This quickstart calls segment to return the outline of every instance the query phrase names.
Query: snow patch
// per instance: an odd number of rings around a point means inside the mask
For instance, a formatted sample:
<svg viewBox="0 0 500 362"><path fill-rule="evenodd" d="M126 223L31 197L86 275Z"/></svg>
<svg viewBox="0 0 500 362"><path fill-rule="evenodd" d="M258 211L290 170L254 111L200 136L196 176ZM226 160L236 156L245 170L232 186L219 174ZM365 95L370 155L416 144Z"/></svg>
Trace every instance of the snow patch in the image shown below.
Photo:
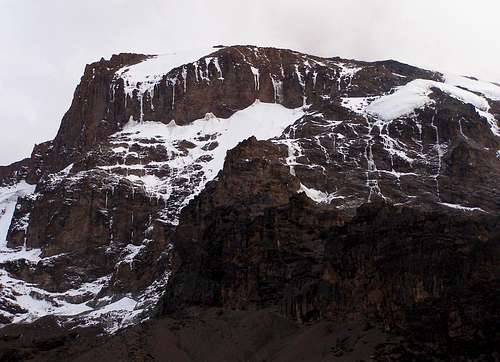
<svg viewBox="0 0 500 362"><path fill-rule="evenodd" d="M340 62L334 64L339 67L339 76L338 81L339 79L338 87L339 91L341 89L341 85L340 82L343 81L346 83L346 88L344 89L348 90L351 88L353 79L355 77L356 73L363 69L362 67L358 67L347 63Z"/></svg>
<svg viewBox="0 0 500 362"><path fill-rule="evenodd" d="M79 299L75 297L83 297L97 294L103 286L109 280L109 276L98 279L93 282L83 284L80 288L58 293L49 292L34 285L11 277L5 270L0 270L0 282L3 286L2 293L2 298L6 298L26 311L12 316L14 323L23 322L30 322L48 314L62 316L74 316L94 309L85 302L81 303L72 303L70 300Z"/></svg>
<svg viewBox="0 0 500 362"><path fill-rule="evenodd" d="M176 214L205 187L207 182L214 179L223 166L226 152L234 147L240 142L252 136L260 140L276 137L282 134L286 127L290 125L303 116L304 112L303 108L289 109L279 104L269 103L263 103L256 101L253 105L235 113L227 119L221 119L210 113L203 118L181 126L176 124L174 120L167 124L146 121L142 122L129 121L122 131L111 136L111 142L123 147L127 145L139 144L144 147L154 147L161 144L168 152L169 156L165 161L134 165L101 166L100 168L111 170L116 167L131 169L143 169L147 166L163 167L168 168L170 173L168 177L159 177L148 174L141 176L135 174L127 176L129 180L142 184L148 192L157 197L168 200L173 196L183 195L180 201L180 205L171 205ZM175 179L184 178L188 182L179 184ZM142 142L146 139L154 140L154 143ZM177 215L170 215L175 219L169 218L175 222ZM190 147L182 147L183 143Z"/></svg>
<svg viewBox="0 0 500 362"><path fill-rule="evenodd" d="M420 109L428 105L434 102L429 96L432 92L432 88L437 88L450 96L455 98L462 102L471 104L479 110L486 112L489 110L489 105L486 99L470 92L451 85L430 80L418 79L396 89L394 93L389 95L383 96L369 104L366 109L367 113L386 121L394 120L400 117L414 113L415 109Z"/></svg>
<svg viewBox="0 0 500 362"><path fill-rule="evenodd" d="M343 107L348 109L356 113L364 113L370 102L377 98L373 97L344 97L341 99L341 103Z"/></svg>
<svg viewBox="0 0 500 362"><path fill-rule="evenodd" d="M146 247L146 244L136 245L132 244L128 244L123 250L126 255L125 256L121 261L121 263L126 263L128 264L132 267L133 262L136 257L141 251L143 249Z"/></svg>
<svg viewBox="0 0 500 362"><path fill-rule="evenodd" d="M447 203L441 202L439 204L447 207L463 211L467 211L469 212L474 211L485 212L484 210L478 207L468 207L458 204Z"/></svg>
<svg viewBox="0 0 500 362"><path fill-rule="evenodd" d="M304 192L306 196L310 197L309 198L317 203L329 204L335 199L343 199L346 197L342 196L337 196L334 194L332 194L311 188L305 186L305 185L301 184L299 191L298 190L299 193Z"/></svg>
<svg viewBox="0 0 500 362"><path fill-rule="evenodd" d="M452 74L444 74L445 82L451 85L468 89L470 91L479 93L493 100L500 101L500 87L492 83L484 81L471 79L466 77Z"/></svg>
<svg viewBox="0 0 500 362"><path fill-rule="evenodd" d="M137 304L135 300L128 297L125 297L117 301L109 304L88 314L92 317L96 316L100 316L107 313L118 311L133 311Z"/></svg>
<svg viewBox="0 0 500 362"><path fill-rule="evenodd" d="M34 193L36 185L31 185L27 183L24 180L12 186L0 187L0 247L6 246L6 239L8 231L15 209L18 198Z"/></svg>

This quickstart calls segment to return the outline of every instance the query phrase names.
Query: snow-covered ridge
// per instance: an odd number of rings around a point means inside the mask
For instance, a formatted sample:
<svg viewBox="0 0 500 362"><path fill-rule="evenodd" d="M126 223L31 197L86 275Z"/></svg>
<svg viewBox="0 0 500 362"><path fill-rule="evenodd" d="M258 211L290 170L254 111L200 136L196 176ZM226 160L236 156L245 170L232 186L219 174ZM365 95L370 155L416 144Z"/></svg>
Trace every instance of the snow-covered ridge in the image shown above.
<svg viewBox="0 0 500 362"><path fill-rule="evenodd" d="M387 121L391 120L413 113L414 111L432 103L432 99L428 96L432 93L432 88L439 89L448 95L459 100L464 103L468 103L474 105L478 110L486 112L490 107L486 99L475 94L452 85L431 80L417 79L399 88L392 94L380 98L372 102L365 110L369 113Z"/></svg>

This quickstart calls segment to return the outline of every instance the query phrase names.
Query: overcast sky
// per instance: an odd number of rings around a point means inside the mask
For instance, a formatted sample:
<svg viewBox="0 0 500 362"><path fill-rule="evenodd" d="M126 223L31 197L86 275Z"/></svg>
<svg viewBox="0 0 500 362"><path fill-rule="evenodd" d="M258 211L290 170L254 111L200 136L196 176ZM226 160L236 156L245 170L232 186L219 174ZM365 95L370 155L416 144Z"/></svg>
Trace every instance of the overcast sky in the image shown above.
<svg viewBox="0 0 500 362"><path fill-rule="evenodd" d="M118 52L161 53L209 45L255 44L290 48L324 56L337 56L367 60L394 59L433 69L458 73L500 82L500 0L307 0L146 0L0 0L0 166L28 156L34 144L54 138L62 116L69 106L76 86L86 64Z"/></svg>

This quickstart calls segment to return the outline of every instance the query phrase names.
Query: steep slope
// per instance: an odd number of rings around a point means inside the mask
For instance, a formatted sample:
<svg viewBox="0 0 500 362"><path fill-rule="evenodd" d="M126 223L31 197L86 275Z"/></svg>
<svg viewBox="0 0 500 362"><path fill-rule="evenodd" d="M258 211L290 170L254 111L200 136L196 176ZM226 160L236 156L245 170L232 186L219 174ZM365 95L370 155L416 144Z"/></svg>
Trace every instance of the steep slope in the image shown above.
<svg viewBox="0 0 500 362"><path fill-rule="evenodd" d="M464 319L463 336L444 346L440 341L451 336L446 332L430 338L441 352L477 331L489 337L469 340L472 346L483 344L490 354L498 336L487 320L494 319L498 298L485 292L499 284L493 267L498 260L500 193L498 182L500 175L500 87L487 82L428 71L392 61L370 63L336 58L322 58L282 49L235 46L155 56L123 54L88 65L55 139L35 147L31 158L0 169L0 264L0 287L1 324L28 322L53 314L64 328L94 326L112 332L156 315L180 312L195 305L242 309L276 308L277 313L301 323L324 319L358 323L366 317L400 333L415 336L411 312L430 302L430 312L462 313L461 307L449 298L458 298L466 307L478 303L473 312L484 317ZM358 283L373 274L386 258L378 283ZM455 270L454 277L432 267L437 263ZM349 248L352 259L336 259ZM428 265L425 269L403 268L419 264ZM405 274L404 282L389 275ZM468 271L479 268L478 275Z"/></svg>

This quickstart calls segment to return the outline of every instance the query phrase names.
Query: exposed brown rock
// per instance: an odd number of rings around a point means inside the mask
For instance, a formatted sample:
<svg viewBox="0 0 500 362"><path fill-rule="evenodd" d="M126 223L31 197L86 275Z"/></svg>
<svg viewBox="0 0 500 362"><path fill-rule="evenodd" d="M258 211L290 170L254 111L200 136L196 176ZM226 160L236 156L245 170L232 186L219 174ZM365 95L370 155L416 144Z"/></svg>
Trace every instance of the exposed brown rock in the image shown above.
<svg viewBox="0 0 500 362"><path fill-rule="evenodd" d="M10 325L0 331L0 359L120 359L131 356L140 360L170 356L179 360L329 360L333 358L391 360L498 360L499 261L500 141L485 118L474 107L433 88L431 104L387 123L371 115L350 109L344 98L380 96L415 79L442 81L442 75L393 61L365 62L335 58L321 58L283 49L238 46L217 48L199 60L167 71L151 90L143 92L115 75L119 69L144 61L151 56L124 53L87 65L55 140L36 145L30 158L0 169L0 187L23 181L37 185L35 194L18 198L7 239L9 248L41 248L41 261L33 262L19 259L2 262L1 268L14 277L56 294L103 278L108 281L100 291L67 296L71 302L98 306L103 296L113 301L125 296L147 301L147 293L166 292L156 310L157 319L128 329L115 336L95 339L101 328L69 330L79 322L49 317L25 326ZM227 153L223 170L195 197L199 183L205 179L204 166L214 158L207 152L182 169L165 162L191 153L200 141L203 152L220 149L218 134L199 134L195 140L180 139L171 146L158 136L136 138L122 127L131 120L186 125L198 119L226 118L258 101L295 108L307 105L305 114L275 139L265 141L249 138ZM15 316L24 313L11 296L4 297L0 286L0 309ZM143 176L170 180L163 194L147 191ZM499 117L500 103L489 99L491 115ZM368 335L374 338L367 350L359 343ZM12 319L1 314L0 323L8 324ZM37 330L46 323L44 336ZM224 336L229 327L236 335Z"/></svg>

